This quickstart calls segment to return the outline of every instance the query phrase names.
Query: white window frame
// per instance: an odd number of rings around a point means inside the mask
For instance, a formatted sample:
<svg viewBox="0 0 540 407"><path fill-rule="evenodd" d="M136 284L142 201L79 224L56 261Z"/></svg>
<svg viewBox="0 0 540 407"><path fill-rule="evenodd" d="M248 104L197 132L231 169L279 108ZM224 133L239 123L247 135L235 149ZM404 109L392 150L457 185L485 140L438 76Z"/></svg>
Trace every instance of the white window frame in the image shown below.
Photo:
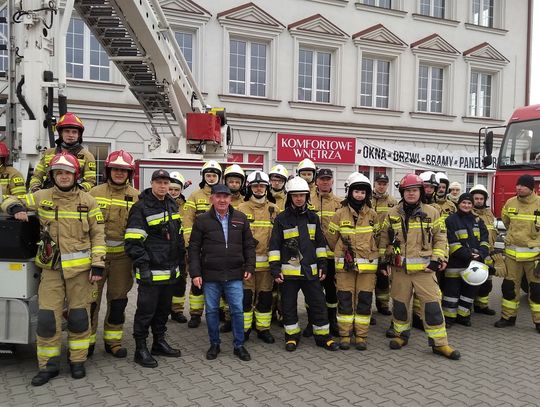
<svg viewBox="0 0 540 407"><path fill-rule="evenodd" d="M342 68L344 41L338 41L324 37L316 39L312 37L306 37L295 32L293 35L294 41L293 87L292 107L295 107L297 103L304 104L311 104L321 106L325 105L332 106L340 106L342 98ZM327 52L331 54L330 79L330 97L328 103L322 102L312 102L299 100L298 95L299 53L301 49L307 49L315 51Z"/></svg>
<svg viewBox="0 0 540 407"><path fill-rule="evenodd" d="M392 61L387 58L380 58L375 56L365 54L360 62L361 66L360 72L360 84L359 107L365 108L384 109L388 109L390 105L391 87ZM365 60L369 60L373 62L373 67L371 81L371 94L364 96L371 97L371 102L370 106L362 104L362 99L364 95L362 91L363 65ZM381 84L378 80L380 70L382 62L388 64L388 82L384 84L388 87L386 98L386 106L377 106L377 100L382 97L377 92L377 90Z"/></svg>
<svg viewBox="0 0 540 407"><path fill-rule="evenodd" d="M469 0L468 11L468 17L467 21L466 28L473 29L490 32L501 33L497 31L501 30L505 31L505 20L506 0L493 0L493 25L491 27L474 22L474 0ZM488 0L481 0L486 1Z"/></svg>
<svg viewBox="0 0 540 407"><path fill-rule="evenodd" d="M9 47L9 38L7 37L9 32L8 21L2 25L2 31L0 31L0 36L1 42L5 44ZM0 69L6 72L9 71L9 50L0 51L0 58L5 64L4 69ZM3 6L5 7L0 8L0 14L4 15L7 20L7 5ZM0 80L5 80L5 78L0 78ZM2 32L5 31L5 35L4 32Z"/></svg>
<svg viewBox="0 0 540 407"><path fill-rule="evenodd" d="M269 52L270 44L264 41L260 41L248 38L240 37L229 37L229 44L233 41L243 42L246 44L245 55L245 63L244 68L245 74L244 87L245 93L234 93L230 91L230 84L231 80L230 76L230 72L227 72L227 93L236 96L243 96L266 99L268 95L268 84L269 60L268 56ZM251 95L251 60L252 44L262 44L266 46L265 67L265 95ZM229 70L230 68L230 55L231 51L229 47Z"/></svg>
<svg viewBox="0 0 540 407"><path fill-rule="evenodd" d="M414 78L414 93L413 100L414 112L411 112L411 116L415 117L416 113L421 114L444 116L453 116L448 120L453 119L454 105L455 62L458 56L457 54L446 54L442 55L440 51L436 51L428 49L415 48L411 49L416 58ZM418 108L419 69L422 64L443 68L443 86L442 109L442 113L435 113L419 111Z"/></svg>
<svg viewBox="0 0 540 407"><path fill-rule="evenodd" d="M197 71L198 59L197 38L197 31L193 31L192 29L181 28L177 28L173 29L174 35L180 49L182 50L182 48L178 42L177 34L188 34L192 36L192 47L191 70L192 74ZM183 55L187 62L188 62L184 55ZM188 65L189 67L189 62Z"/></svg>
<svg viewBox="0 0 540 407"><path fill-rule="evenodd" d="M383 14L390 15L398 17L406 17L407 13L404 9L404 0L391 0L391 4L390 8L381 7L376 5L376 6L364 4L363 0L356 0L355 7L359 10Z"/></svg>
<svg viewBox="0 0 540 407"><path fill-rule="evenodd" d="M467 63L467 90L464 117L471 118L485 118L482 116L470 116L470 99L471 75L473 71L489 74L492 76L491 93L491 114L488 118L499 120L502 116L502 111L503 73L504 66L506 66L508 62L505 61L485 60L468 55L464 57Z"/></svg>
<svg viewBox="0 0 540 407"><path fill-rule="evenodd" d="M283 31L284 27L275 27L259 25L255 26L239 20L235 21L227 20L223 20L219 22L223 28L223 65L222 77L227 79L223 81L222 94L235 97L243 95L234 94L229 92L230 46L231 39L235 40L239 39L244 41L264 43L267 45L266 60L267 69L266 76L266 94L264 97L244 95L254 100L272 100L272 105L277 97L277 79L279 56L278 57L279 43L279 34ZM229 99L220 97L222 100ZM246 87L250 84L246 82Z"/></svg>
<svg viewBox="0 0 540 407"><path fill-rule="evenodd" d="M108 72L109 76L108 80L95 79L91 78L91 40L93 35L88 27L84 21L80 17L73 15L70 20L76 19L82 22L83 26L83 59L82 63L83 73L82 78L70 76L66 78L70 80L87 81L106 84L114 82L114 75L111 62L107 55L108 62ZM68 62L66 57L65 65L66 63L66 75L67 73L67 66ZM106 65L99 65L100 68L104 68ZM67 40L66 42L66 56L67 54Z"/></svg>
<svg viewBox="0 0 540 407"><path fill-rule="evenodd" d="M431 63L421 62L418 66L418 70L416 88L416 111L422 113L430 113L443 114L445 108L444 104L445 82L445 75L446 77L445 67L440 65ZM440 101L441 105L440 111L432 111L431 107L433 100L431 97L433 86L432 88L433 80L433 70L440 70L442 73L442 86L441 93L442 93ZM420 86L420 66L426 66L428 70L427 84L426 95L426 110L420 110L419 108L420 100L418 95Z"/></svg>
<svg viewBox="0 0 540 407"><path fill-rule="evenodd" d="M492 100L493 90L493 86L495 82L495 77L491 72L487 72L480 70L471 70L470 73L468 93L468 111L467 113L469 117L492 117L492 111L493 105ZM482 81L484 77L490 79L489 90L489 105L485 102L486 96L482 95ZM473 93L473 82L472 78L474 74L478 75L478 79L475 88ZM473 105L472 98L473 94L476 95L475 110L473 113ZM490 114L478 114L479 111L484 112L487 108Z"/></svg>
<svg viewBox="0 0 540 407"><path fill-rule="evenodd" d="M108 145L108 154L116 150L116 140L108 138L90 137L85 137L83 144L87 149L89 145L95 144L99 144ZM98 172L96 175L97 175L96 180L97 181L101 180L103 175ZM96 165L96 171L98 171L98 165ZM99 186L99 183L95 184Z"/></svg>
<svg viewBox="0 0 540 407"><path fill-rule="evenodd" d="M449 19L448 10L449 8L447 3L452 0L429 0L430 5L429 10L429 14L425 14L421 12L422 8L421 7L422 0L418 0L418 14L427 17L435 18L440 19ZM442 1L444 2L443 11L443 15L442 17L436 16L434 14L434 10L435 2L437 1Z"/></svg>
<svg viewBox="0 0 540 407"><path fill-rule="evenodd" d="M312 61L311 84L311 100L300 99L298 94L299 92L299 84L296 88L296 98L298 102L332 104L332 96L334 88L333 77L333 72L336 68L334 62L334 54L332 50L320 48L316 48L307 46L300 46L298 51L297 68L299 76L299 68L300 60L299 62L300 51L303 50L311 52L313 56ZM320 53L330 54L330 70L329 87L328 91L324 89L318 89L317 86L318 61L318 57ZM328 92L328 101L317 101L317 92L324 92ZM298 75L296 81L297 85L299 81Z"/></svg>

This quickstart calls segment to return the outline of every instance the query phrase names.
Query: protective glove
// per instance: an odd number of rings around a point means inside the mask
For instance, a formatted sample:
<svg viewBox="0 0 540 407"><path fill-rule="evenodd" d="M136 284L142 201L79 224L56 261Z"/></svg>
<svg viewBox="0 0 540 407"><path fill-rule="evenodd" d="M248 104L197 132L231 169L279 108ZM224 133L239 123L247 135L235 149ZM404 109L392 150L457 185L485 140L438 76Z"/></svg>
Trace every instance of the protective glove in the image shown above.
<svg viewBox="0 0 540 407"><path fill-rule="evenodd" d="M104 269L101 267L96 266L92 266L91 268L91 272L92 276L96 276L103 277Z"/></svg>
<svg viewBox="0 0 540 407"><path fill-rule="evenodd" d="M434 272L438 271L440 269L441 265L441 264L439 261L431 260L427 267L429 269Z"/></svg>
<svg viewBox="0 0 540 407"><path fill-rule="evenodd" d="M152 274L149 265L145 263L138 266L139 276L139 281L145 284L149 284L152 283Z"/></svg>

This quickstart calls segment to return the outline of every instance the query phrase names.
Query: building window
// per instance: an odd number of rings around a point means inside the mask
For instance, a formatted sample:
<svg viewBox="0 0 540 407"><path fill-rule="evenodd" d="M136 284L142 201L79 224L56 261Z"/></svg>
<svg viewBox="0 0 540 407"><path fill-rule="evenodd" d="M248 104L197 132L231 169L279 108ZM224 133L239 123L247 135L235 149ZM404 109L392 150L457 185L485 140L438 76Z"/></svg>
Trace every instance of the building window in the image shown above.
<svg viewBox="0 0 540 407"><path fill-rule="evenodd" d="M432 17L439 18L445 18L445 0L420 0L420 12L419 14Z"/></svg>
<svg viewBox="0 0 540 407"><path fill-rule="evenodd" d="M300 48L299 52L298 79L298 100L303 101L325 103L330 103L331 62L331 53Z"/></svg>
<svg viewBox="0 0 540 407"><path fill-rule="evenodd" d="M469 97L469 115L472 117L491 117L491 105L492 83L492 76L491 74L475 71L471 71L471 79Z"/></svg>
<svg viewBox="0 0 540 407"><path fill-rule="evenodd" d="M365 5L373 6L383 8L390 9L392 8L391 6L392 4L391 0L362 0L361 3Z"/></svg>
<svg viewBox="0 0 540 407"><path fill-rule="evenodd" d="M111 145L107 143L85 142L87 148L94 156L96 160L96 169L97 173L96 186L104 182L104 178L105 170L104 164L109 152Z"/></svg>
<svg viewBox="0 0 540 407"><path fill-rule="evenodd" d="M388 168L384 167L374 167L362 165L361 165L359 166L358 167L358 172L365 176L374 182L375 178L379 175L384 174L388 174Z"/></svg>
<svg viewBox="0 0 540 407"><path fill-rule="evenodd" d="M360 99L360 104L362 107L381 108L388 108L389 104L389 88L390 66L390 62L384 60L369 58L363 58L362 63Z"/></svg>
<svg viewBox="0 0 540 407"><path fill-rule="evenodd" d="M473 0L472 5L472 10L473 24L482 26L487 27L494 27L494 0Z"/></svg>
<svg viewBox="0 0 540 407"><path fill-rule="evenodd" d="M110 81L110 66L107 54L80 18L72 18L69 25L66 41L66 71L67 77L79 79L98 81Z"/></svg>
<svg viewBox="0 0 540 407"><path fill-rule="evenodd" d="M230 39L229 79L229 92L233 94L249 96L266 97L267 69L267 45L263 43Z"/></svg>
<svg viewBox="0 0 540 407"><path fill-rule="evenodd" d="M418 100L417 107L419 112L442 113L443 89L443 75L444 69L440 67L425 65L427 64L420 64L419 68L418 91Z"/></svg>
<svg viewBox="0 0 540 407"><path fill-rule="evenodd" d="M264 164L264 159L265 155L261 153L251 153L235 152L231 152L228 156L228 162L230 163L234 162L235 163L239 163L260 164Z"/></svg>
<svg viewBox="0 0 540 407"><path fill-rule="evenodd" d="M470 191L474 186L480 184L487 188L488 188L488 175L484 173L467 173L466 178L466 187L464 192L466 191Z"/></svg>
<svg viewBox="0 0 540 407"><path fill-rule="evenodd" d="M193 72L194 50L194 34L189 32L174 31L175 37L177 42L188 65L189 69Z"/></svg>

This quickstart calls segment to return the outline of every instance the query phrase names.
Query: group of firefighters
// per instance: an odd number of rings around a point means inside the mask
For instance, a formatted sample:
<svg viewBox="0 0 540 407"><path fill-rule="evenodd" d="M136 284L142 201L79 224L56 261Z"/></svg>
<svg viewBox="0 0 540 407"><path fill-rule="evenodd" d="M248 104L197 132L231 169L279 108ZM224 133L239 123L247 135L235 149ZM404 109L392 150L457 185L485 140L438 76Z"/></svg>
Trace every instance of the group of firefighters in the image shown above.
<svg viewBox="0 0 540 407"><path fill-rule="evenodd" d="M302 336L314 336L317 345L329 350L366 349L369 326L375 323L372 313L373 299L378 312L393 317L386 334L391 349L399 349L408 344L411 326L424 330L434 353L457 361L461 354L449 345L446 331L454 323L471 326L471 310L492 316L496 312L487 306L494 273L502 278L502 316L494 325L500 328L515 325L523 275L528 283L529 301L536 329L540 334L540 198L535 192L534 178L523 174L516 182L516 195L505 204L501 217L507 229L504 254L495 249L497 234L493 216L487 204L489 193L482 184L460 195L459 184L450 182L445 173L406 174L399 183L400 202L388 194L389 180L387 174L376 175L374 183L357 171L349 175L345 184L346 198L334 195L332 170L318 167L308 158L298 163L296 176L290 176L286 168L278 163L267 174L256 170L247 175L237 163L224 169L215 161L204 162L199 188L186 199L182 193L188 183L179 171L163 172L161 179L174 203L164 202L157 215L140 218L145 227L131 225L130 209L144 196L131 186L135 166L133 156L124 150L111 152L105 162L105 183L96 186L96 160L82 145L84 125L76 115L68 112L57 121L58 145L45 151L30 180L28 194L24 177L8 164L9 150L0 142L0 185L2 189L2 210L20 220L28 220L27 211L35 211L40 220L41 232L35 262L42 270L38 296L37 352L39 371L31 382L38 387L59 374L62 320L67 319L69 359L72 378L85 377L84 362L94 351L101 298L106 284L106 312L103 331L105 351L118 359L128 356L123 343L125 310L133 283L133 263L139 242L144 242L155 229L167 234L167 240L188 247L196 216L211 209L211 187L222 182L231 190L233 208L246 214L256 245L256 265L253 277L243 283L244 332L247 340L253 329L264 343L276 342L269 328L274 317L284 326L286 351L295 351ZM167 305L156 299L152 307L164 307L171 320L198 328L204 309L204 288L192 284L189 293L189 322L184 315L187 271L183 261L175 276L136 268L140 298L141 288L172 284L172 298ZM167 345L162 311L160 319L144 313L145 302L139 298L134 330L136 342L135 362L147 367L158 366L146 349L146 336L150 324L155 336L151 355L179 356L180 352ZM299 289L304 293L309 324L302 331L298 323L297 298ZM223 300L223 332L232 329L226 305ZM487 270L489 277L476 281L477 273ZM181 236L170 240L170 231ZM176 252L185 255L184 247ZM159 253L158 243L152 249Z"/></svg>

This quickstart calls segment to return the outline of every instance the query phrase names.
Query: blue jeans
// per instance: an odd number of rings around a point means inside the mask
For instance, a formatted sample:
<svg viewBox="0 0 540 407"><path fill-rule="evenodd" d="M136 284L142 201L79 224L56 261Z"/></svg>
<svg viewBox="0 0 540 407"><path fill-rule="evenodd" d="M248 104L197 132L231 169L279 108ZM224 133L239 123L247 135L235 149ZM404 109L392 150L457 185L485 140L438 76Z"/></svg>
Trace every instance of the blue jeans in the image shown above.
<svg viewBox="0 0 540 407"><path fill-rule="evenodd" d="M244 345L243 287L243 280L233 280L231 281L204 282L203 286L204 294L206 322L210 341L211 344L220 344L219 329L219 312L220 298L224 292L230 310L232 326L234 349Z"/></svg>

